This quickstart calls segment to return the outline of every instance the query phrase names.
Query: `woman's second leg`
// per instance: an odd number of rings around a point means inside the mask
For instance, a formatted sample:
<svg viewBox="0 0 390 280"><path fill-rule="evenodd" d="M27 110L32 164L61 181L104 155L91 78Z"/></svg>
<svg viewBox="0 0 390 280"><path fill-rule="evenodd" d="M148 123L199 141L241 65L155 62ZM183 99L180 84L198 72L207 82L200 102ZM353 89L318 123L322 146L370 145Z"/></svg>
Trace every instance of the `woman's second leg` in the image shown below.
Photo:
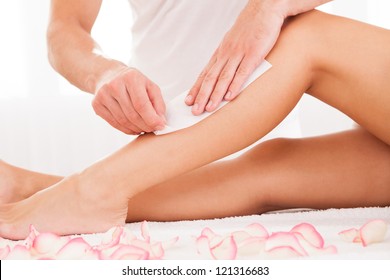
<svg viewBox="0 0 390 280"><path fill-rule="evenodd" d="M271 69L253 83L235 100L205 120L190 128L170 134L159 136L146 135L131 143L116 153L85 170L82 174L74 176L17 204L2 206L0 235L15 238L24 237L27 233L27 226L32 223L42 230L48 230L63 234L81 233L102 231L116 224L124 224L127 214L128 200L135 195L151 187L225 156L251 144L275 127L292 109L306 90L310 88L312 94L319 97L327 91L329 95L321 97L329 104L342 109L373 133L385 141L390 138L389 132L376 123L385 121L390 113L383 108L390 103L389 97L376 91L367 96L369 89L378 89L377 83L381 85L381 90L389 92L389 85L384 80L384 75L371 76L368 69L363 68L367 61L374 61L377 65L376 71L381 73L387 69L388 64L383 62L383 55L388 55L388 48L381 48L376 45L389 45L389 33L366 25L330 16L326 16L315 12L300 17L285 28L276 46L268 58L273 65ZM331 51L330 56L334 58L347 52L360 54L361 47L373 56L361 57L360 68L356 70L350 58L340 56L336 66L329 66L320 59L322 54ZM375 43L362 42L356 49L351 49L344 37L351 34L359 35L364 32L366 40ZM372 79L362 88L351 91L351 77L359 78L362 73ZM329 35L326 47L318 40L320 28L323 35ZM321 77L326 75L338 78L339 87L332 86L333 80ZM368 106L372 111L375 104L381 107L369 115L363 107ZM324 28L331 24L336 24L337 28ZM347 98L340 91L346 88ZM330 35L335 33L340 35L333 39ZM347 104L352 99L356 102Z"/></svg>
<svg viewBox="0 0 390 280"><path fill-rule="evenodd" d="M363 129L355 129L348 131L322 136L299 139L273 139L260 144L234 160L215 162L153 187L130 199L127 221L157 220L157 221L203 219L262 213L266 211L290 208L311 208L320 209L331 208L381 206L390 205L390 147Z"/></svg>

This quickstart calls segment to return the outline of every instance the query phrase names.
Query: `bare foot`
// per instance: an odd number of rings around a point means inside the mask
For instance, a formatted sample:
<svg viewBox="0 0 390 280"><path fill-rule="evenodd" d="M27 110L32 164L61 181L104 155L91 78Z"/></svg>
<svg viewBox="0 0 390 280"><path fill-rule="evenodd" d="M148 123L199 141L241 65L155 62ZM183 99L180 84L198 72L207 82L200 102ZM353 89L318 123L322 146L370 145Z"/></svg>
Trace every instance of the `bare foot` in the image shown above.
<svg viewBox="0 0 390 280"><path fill-rule="evenodd" d="M60 181L62 177L38 173L27 170L13 166L1 160L0 161L0 205L8 203L16 202L22 200L43 189Z"/></svg>
<svg viewBox="0 0 390 280"><path fill-rule="evenodd" d="M65 179L58 183L33 195L26 199L18 202L0 206L0 236L9 239L17 240L26 238L29 232L29 226L32 224L38 231L45 232L49 231L61 235L101 232L105 231L113 226L125 224L127 213L127 198L122 196L108 188L99 190L95 188L81 183L79 176L74 176Z"/></svg>

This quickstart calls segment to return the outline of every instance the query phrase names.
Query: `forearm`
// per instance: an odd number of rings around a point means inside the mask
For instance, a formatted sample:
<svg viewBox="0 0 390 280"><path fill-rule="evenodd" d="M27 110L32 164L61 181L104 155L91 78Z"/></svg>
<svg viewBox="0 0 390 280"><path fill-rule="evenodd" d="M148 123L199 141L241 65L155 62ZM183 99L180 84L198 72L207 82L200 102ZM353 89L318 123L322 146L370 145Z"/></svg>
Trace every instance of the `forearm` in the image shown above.
<svg viewBox="0 0 390 280"><path fill-rule="evenodd" d="M54 69L67 79L68 81L82 90L91 93L95 93L99 82L106 76L110 75L111 72L127 66L121 62L105 57L97 44L86 30L82 29L78 23L69 23L65 24L59 20L56 22L52 22L49 27L47 32L48 52L49 60Z"/></svg>

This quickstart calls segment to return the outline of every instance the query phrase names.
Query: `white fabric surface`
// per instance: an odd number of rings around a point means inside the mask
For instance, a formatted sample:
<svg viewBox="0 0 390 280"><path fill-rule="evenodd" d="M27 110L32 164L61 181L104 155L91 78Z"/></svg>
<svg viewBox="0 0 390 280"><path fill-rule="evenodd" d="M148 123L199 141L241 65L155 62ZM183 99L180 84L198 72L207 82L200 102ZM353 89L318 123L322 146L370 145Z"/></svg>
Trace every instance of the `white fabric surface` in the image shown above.
<svg viewBox="0 0 390 280"><path fill-rule="evenodd" d="M191 111L192 107L185 105L185 99L189 91L186 91L181 94L172 100L167 104L166 111L167 124L163 130L153 132L157 135L160 135L176 131L193 125L209 116L214 113L228 103L227 101L223 101L217 109L213 112L205 112L198 116L193 115ZM243 86L241 91L245 89L251 83L273 66L267 61L264 61L251 75Z"/></svg>
<svg viewBox="0 0 390 280"><path fill-rule="evenodd" d="M338 253L334 255L323 255L307 257L301 259L386 259L390 260L390 207L374 207L370 208L332 209L318 211L290 211L248 216L234 217L230 218L206 220L171 222L148 222L152 240L168 240L179 235L179 240L173 248L166 250L165 259L204 259L196 253L195 237L199 236L203 228L209 227L217 233L221 234L225 234L242 229L249 224L256 222L265 226L269 233L280 231L288 231L294 226L300 223L305 222L312 223L325 240L325 246L334 245L338 248ZM388 230L384 242L372 244L364 248L360 243L349 243L341 240L338 234L339 232L353 227L359 228L368 221L374 219L384 219L388 224ZM140 234L140 223L126 224L126 226L139 236ZM100 234L84 236L85 240L93 243L99 241Z"/></svg>

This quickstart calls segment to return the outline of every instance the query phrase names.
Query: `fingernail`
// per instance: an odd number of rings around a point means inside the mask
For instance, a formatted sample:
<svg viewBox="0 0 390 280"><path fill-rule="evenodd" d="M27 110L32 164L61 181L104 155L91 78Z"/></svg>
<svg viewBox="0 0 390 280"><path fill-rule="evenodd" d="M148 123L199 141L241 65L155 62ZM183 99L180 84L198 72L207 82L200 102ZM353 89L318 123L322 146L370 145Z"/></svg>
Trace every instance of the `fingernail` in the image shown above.
<svg viewBox="0 0 390 280"><path fill-rule="evenodd" d="M230 99L232 95L231 91L228 91L226 95L225 96L225 100L229 100Z"/></svg>
<svg viewBox="0 0 390 280"><path fill-rule="evenodd" d="M193 105L192 111L194 112L198 111L199 107L198 103L197 103Z"/></svg>
<svg viewBox="0 0 390 280"><path fill-rule="evenodd" d="M185 102L188 103L192 102L192 97L193 96L189 95L185 98Z"/></svg>
<svg viewBox="0 0 390 280"><path fill-rule="evenodd" d="M214 102L210 101L209 102L206 109L208 110L208 111L213 109L213 103Z"/></svg>

